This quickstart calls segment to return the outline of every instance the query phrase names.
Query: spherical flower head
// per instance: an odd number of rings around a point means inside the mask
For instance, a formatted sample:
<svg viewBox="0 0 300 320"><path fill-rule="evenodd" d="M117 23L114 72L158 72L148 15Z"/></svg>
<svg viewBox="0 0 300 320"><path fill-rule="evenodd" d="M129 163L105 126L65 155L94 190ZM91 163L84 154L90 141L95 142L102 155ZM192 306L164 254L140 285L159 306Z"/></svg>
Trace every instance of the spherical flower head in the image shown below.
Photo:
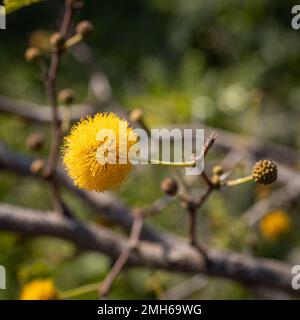
<svg viewBox="0 0 300 320"><path fill-rule="evenodd" d="M254 166L252 170L252 176L255 181L256 182L260 184L270 184L276 181L277 177L277 166L270 160L262 160L257 162Z"/></svg>
<svg viewBox="0 0 300 320"><path fill-rule="evenodd" d="M72 127L70 135L65 138L65 143L63 149L63 162L66 168L68 175L74 180L74 184L81 189L92 190L99 192L118 189L121 184L127 177L132 168L128 155L129 150L137 141L137 136L126 120L121 119L115 113L99 113L92 117L86 117Z"/></svg>
<svg viewBox="0 0 300 320"><path fill-rule="evenodd" d="M58 298L58 294L57 290L54 285L53 281L50 279L40 279L38 280L34 280L24 285L21 291L20 298L22 300L54 300Z"/></svg>
<svg viewBox="0 0 300 320"><path fill-rule="evenodd" d="M291 225L291 221L289 215L285 212L281 210L277 210L269 213L261 220L259 225L261 233L265 238L273 240L277 239L280 236L284 234L290 230Z"/></svg>

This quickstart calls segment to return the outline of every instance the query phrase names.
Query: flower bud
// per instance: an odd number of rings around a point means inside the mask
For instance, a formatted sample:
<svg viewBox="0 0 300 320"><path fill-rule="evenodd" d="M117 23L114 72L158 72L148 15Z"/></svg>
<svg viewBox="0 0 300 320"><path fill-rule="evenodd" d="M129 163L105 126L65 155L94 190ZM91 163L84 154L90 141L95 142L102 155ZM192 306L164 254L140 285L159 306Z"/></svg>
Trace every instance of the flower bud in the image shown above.
<svg viewBox="0 0 300 320"><path fill-rule="evenodd" d="M129 120L132 122L141 122L143 119L143 110L139 108L132 110L129 116Z"/></svg>
<svg viewBox="0 0 300 320"><path fill-rule="evenodd" d="M52 47L56 49L62 49L64 45L65 41L64 38L61 33L57 32L54 32L50 37L49 42L51 46Z"/></svg>
<svg viewBox="0 0 300 320"><path fill-rule="evenodd" d="M25 52L25 60L28 62L35 62L39 60L42 54L40 49L35 47L29 47Z"/></svg>
<svg viewBox="0 0 300 320"><path fill-rule="evenodd" d="M175 180L171 178L167 178L162 181L160 186L162 191L168 195L172 196L176 195L176 194L178 190L178 186L176 180Z"/></svg>
<svg viewBox="0 0 300 320"><path fill-rule="evenodd" d="M44 140L44 138L42 134L38 133L33 133L29 135L26 141L26 145L28 149L32 151L37 150L38 150L42 147Z"/></svg>
<svg viewBox="0 0 300 320"><path fill-rule="evenodd" d="M71 89L67 88L62 90L58 93L58 102L61 104L65 105L69 105L73 103L74 99L74 91Z"/></svg>
<svg viewBox="0 0 300 320"><path fill-rule="evenodd" d="M220 186L221 181L220 179L220 175L215 174L211 177L211 181L213 185L215 188L219 188Z"/></svg>
<svg viewBox="0 0 300 320"><path fill-rule="evenodd" d="M37 174L41 173L44 168L45 164L45 161L41 159L36 159L38 160L35 160L31 163L30 170L32 174Z"/></svg>
<svg viewBox="0 0 300 320"><path fill-rule="evenodd" d="M89 35L94 29L92 23L86 20L78 23L76 27L76 33L82 35L80 36L85 37Z"/></svg>
<svg viewBox="0 0 300 320"><path fill-rule="evenodd" d="M212 171L213 175L221 176L224 172L222 166L218 165L217 165L213 167Z"/></svg>

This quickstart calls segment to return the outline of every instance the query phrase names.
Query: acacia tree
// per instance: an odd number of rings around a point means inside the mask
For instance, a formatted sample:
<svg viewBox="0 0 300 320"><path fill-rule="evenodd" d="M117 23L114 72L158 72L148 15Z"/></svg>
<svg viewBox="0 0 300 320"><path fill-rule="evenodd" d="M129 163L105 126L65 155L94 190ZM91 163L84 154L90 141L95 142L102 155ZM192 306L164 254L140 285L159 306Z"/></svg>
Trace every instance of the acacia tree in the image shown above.
<svg viewBox="0 0 300 320"><path fill-rule="evenodd" d="M31 47L26 50L25 57L27 61L35 63L39 67L50 106L42 108L5 97L0 97L0 111L17 115L34 122L52 125L52 136L51 145L47 159L33 159L17 153L4 144L0 144L0 168L36 178L37 182L46 181L52 193L53 207L51 212L47 212L14 206L9 204L0 204L0 229L27 235L37 236L46 235L67 239L83 250L98 251L112 258L114 263L108 275L99 286L99 297L104 297L109 294L113 281L124 268L134 266L168 270L172 272L192 273L231 279L249 286L263 286L282 290L292 294L299 294L291 287L292 275L290 266L283 262L227 251L220 251L210 247L198 238L197 218L203 205L213 193L251 181L263 184L273 183L277 178L277 166L279 171L279 180L285 185L264 200L254 205L240 218L246 221L249 227L255 225L269 210L292 200L299 195L300 190L299 179L291 178L300 175L280 163L280 158L276 157L280 152L280 147L271 144L265 148L256 142L248 143L248 152L252 159L274 158L277 164L270 160L261 160L255 163L249 176L231 180L229 175L236 165L232 160L230 169L224 170L221 162L209 171L205 169L201 175L201 186L188 184L181 171L174 171L174 176L162 181L161 186L164 196L152 203L139 207L130 207L122 203L117 194L106 190L118 185L132 168L117 167L110 168L95 162L95 144L99 145L93 134L94 129L126 121L115 115L97 114L100 107L89 105L74 105L74 92L70 89L58 89L57 84L60 62L66 52L71 51L79 62L84 63L93 76L96 72L101 80L101 85L92 86L96 96L106 97L102 103L109 106L117 106L120 114L125 117L124 110L114 97L107 77L96 67L91 51L84 41L93 30L92 22L84 21L77 23L73 34L73 20L76 13L83 5L83 0L66 0L64 13L60 29L49 38L49 49L50 61L47 66L44 54L39 48ZM83 221L77 218L61 195L61 186L65 187L97 212L129 232L129 237L121 236L115 232L98 225ZM173 201L185 209L188 223L187 239L183 239L164 230L158 229L146 222L149 217L156 214L163 214L164 209ZM208 136L202 151L195 159L205 159L209 162L209 152L213 147L229 154L233 144L241 140L238 136L212 128L207 128ZM141 109L136 109L128 116L131 124L149 130ZM89 115L88 120L81 120L67 136L71 123ZM40 138L35 136L28 142L33 148L40 143ZM63 135L67 135L64 150L62 154L64 166L60 162ZM90 167L96 168L90 177L85 176L91 173ZM91 164L86 159L92 159ZM288 151L293 158L292 151ZM101 191L96 193L90 190Z"/></svg>

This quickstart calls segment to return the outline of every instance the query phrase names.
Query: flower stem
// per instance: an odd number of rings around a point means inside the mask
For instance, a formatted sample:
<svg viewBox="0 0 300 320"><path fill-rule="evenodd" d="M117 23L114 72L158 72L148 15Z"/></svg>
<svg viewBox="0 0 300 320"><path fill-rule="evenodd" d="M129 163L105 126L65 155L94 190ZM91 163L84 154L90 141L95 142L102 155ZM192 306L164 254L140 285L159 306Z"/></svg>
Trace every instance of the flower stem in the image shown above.
<svg viewBox="0 0 300 320"><path fill-rule="evenodd" d="M196 162L195 160L191 161L181 162L172 162L157 160L152 160L147 162L150 164L159 165L169 166L180 167L194 167L196 166Z"/></svg>
<svg viewBox="0 0 300 320"><path fill-rule="evenodd" d="M252 175L247 176L242 178L239 178L234 180L230 180L226 182L225 183L226 186L233 186L241 184L252 181L253 179Z"/></svg>
<svg viewBox="0 0 300 320"><path fill-rule="evenodd" d="M74 45L81 41L82 41L82 35L78 34L75 35L70 38L66 40L64 47L65 49L69 48Z"/></svg>
<svg viewBox="0 0 300 320"><path fill-rule="evenodd" d="M187 161L179 162L166 161L158 160L147 160L139 158L135 158L133 159L139 161L140 164L144 164L159 165L177 167L195 167L196 165L196 160Z"/></svg>
<svg viewBox="0 0 300 320"><path fill-rule="evenodd" d="M93 283L86 285L62 292L60 292L59 297L59 298L63 299L67 299L80 295L87 293L94 292L92 291L97 291L99 287L99 282L95 283Z"/></svg>

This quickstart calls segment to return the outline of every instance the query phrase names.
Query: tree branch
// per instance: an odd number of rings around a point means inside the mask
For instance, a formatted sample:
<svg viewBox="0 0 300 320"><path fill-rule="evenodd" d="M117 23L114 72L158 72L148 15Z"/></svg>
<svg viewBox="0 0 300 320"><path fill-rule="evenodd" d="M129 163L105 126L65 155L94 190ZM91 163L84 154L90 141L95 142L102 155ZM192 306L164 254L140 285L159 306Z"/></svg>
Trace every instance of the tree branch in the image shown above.
<svg viewBox="0 0 300 320"><path fill-rule="evenodd" d="M52 112L50 107L46 106L40 105L30 102L21 101L4 96L0 96L0 112L17 116L23 119L33 122L44 124L51 124L52 120ZM88 114L95 114L96 106L85 104L87 105L72 105L72 116L71 114L72 121L76 121ZM58 109L58 116L60 120L62 120L62 116L60 111Z"/></svg>
<svg viewBox="0 0 300 320"><path fill-rule="evenodd" d="M56 179L70 191L78 196L98 214L103 215L108 220L121 226L128 231L132 228L133 220L131 209L124 204L114 193L110 192L99 193L82 190L75 187L65 172L61 167L58 167L56 173ZM30 169L31 164L34 159L17 153L12 151L4 144L0 142L0 168L12 171L18 174L30 176L38 179L45 180L42 176L33 174ZM146 240L158 242L169 243L174 242L174 237L170 234L166 233L162 234L152 227L148 225L144 225L142 231L142 238Z"/></svg>
<svg viewBox="0 0 300 320"><path fill-rule="evenodd" d="M149 267L167 270L171 272L198 273L235 280L248 285L257 285L280 289L290 293L300 295L300 290L294 290L291 285L292 276L291 271L291 267L287 264L268 259L258 258L254 258L246 255L228 252L221 252L210 250L210 262L208 268L206 268L205 261L194 249L187 245L182 241L178 240L172 245L167 245L156 243L152 243L141 241L136 251L132 252L128 261L129 266ZM0 230L15 232L27 235L42 236L53 236L72 241L75 245L85 250L97 251L115 259L126 249L127 241L123 238L99 226L95 226L90 224L84 225L78 222L53 213L21 208L6 204L0 204Z"/></svg>

